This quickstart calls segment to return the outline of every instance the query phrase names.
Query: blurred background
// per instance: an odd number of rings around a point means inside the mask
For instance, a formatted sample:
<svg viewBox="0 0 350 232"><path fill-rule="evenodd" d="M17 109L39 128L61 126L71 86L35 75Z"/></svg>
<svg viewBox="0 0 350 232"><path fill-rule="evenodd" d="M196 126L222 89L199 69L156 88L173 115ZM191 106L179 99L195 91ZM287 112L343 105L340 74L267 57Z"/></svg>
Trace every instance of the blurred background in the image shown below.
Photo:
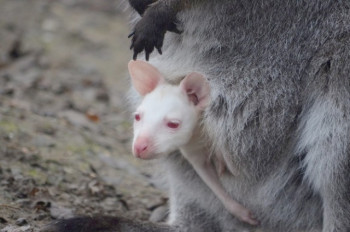
<svg viewBox="0 0 350 232"><path fill-rule="evenodd" d="M167 198L164 192L156 186L153 162L136 160L131 154L131 140L132 132L130 114L125 96L128 89L127 63L132 55L129 49L130 42L127 36L129 32L127 3L118 0L0 0L0 232L39 231L40 227L57 219L75 215L120 214L137 219L158 221L163 219L166 211Z"/></svg>

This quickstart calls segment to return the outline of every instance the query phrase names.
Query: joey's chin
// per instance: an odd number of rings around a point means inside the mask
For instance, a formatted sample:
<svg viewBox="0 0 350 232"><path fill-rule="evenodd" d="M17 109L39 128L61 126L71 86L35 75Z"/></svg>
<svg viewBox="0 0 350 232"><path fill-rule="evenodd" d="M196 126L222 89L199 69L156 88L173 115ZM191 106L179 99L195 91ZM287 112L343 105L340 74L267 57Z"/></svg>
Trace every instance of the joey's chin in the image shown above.
<svg viewBox="0 0 350 232"><path fill-rule="evenodd" d="M161 153L140 153L138 154L134 153L133 155L137 158L145 160L149 160L161 158L164 155Z"/></svg>

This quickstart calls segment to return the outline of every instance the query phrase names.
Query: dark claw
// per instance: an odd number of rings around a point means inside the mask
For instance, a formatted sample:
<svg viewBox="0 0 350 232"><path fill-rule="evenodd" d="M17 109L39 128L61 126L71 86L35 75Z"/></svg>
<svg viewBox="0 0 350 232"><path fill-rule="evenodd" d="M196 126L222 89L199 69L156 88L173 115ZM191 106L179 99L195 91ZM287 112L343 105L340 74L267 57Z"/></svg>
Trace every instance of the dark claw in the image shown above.
<svg viewBox="0 0 350 232"><path fill-rule="evenodd" d="M135 31L131 32L128 36L128 38L132 37L135 33Z"/></svg>
<svg viewBox="0 0 350 232"><path fill-rule="evenodd" d="M145 46L145 56L147 62L149 59L149 57L153 50L154 50L153 45L149 46Z"/></svg>
<svg viewBox="0 0 350 232"><path fill-rule="evenodd" d="M173 32L179 34L180 34L183 32L178 29L176 23L177 25L177 22L173 22L169 24L167 28L168 31Z"/></svg>
<svg viewBox="0 0 350 232"><path fill-rule="evenodd" d="M163 45L163 40L162 39L158 39L155 45L155 46L157 49L160 55L161 54L162 56L162 49L161 49Z"/></svg>

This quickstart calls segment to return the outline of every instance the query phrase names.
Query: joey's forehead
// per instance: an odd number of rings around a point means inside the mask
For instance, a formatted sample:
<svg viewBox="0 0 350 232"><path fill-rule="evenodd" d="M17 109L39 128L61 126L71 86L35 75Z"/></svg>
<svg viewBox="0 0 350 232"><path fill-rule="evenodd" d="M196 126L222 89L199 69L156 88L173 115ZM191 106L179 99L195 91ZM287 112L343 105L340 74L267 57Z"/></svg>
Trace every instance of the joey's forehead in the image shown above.
<svg viewBox="0 0 350 232"><path fill-rule="evenodd" d="M171 109L175 109L183 107L186 107L188 104L189 106L188 101L183 94L179 91L169 89L167 93L166 90L160 91L155 91L145 96L141 105L145 108L163 109L164 108Z"/></svg>
<svg viewBox="0 0 350 232"><path fill-rule="evenodd" d="M190 110L191 106L188 101L184 96L177 93L171 92L166 93L162 92L157 92L146 95L141 104L136 111L146 114L155 116L156 115L166 117L175 118L180 117L184 114Z"/></svg>
<svg viewBox="0 0 350 232"><path fill-rule="evenodd" d="M162 99L167 99L176 98L176 99L184 97L179 87L178 86L166 85L161 85L152 92L146 96Z"/></svg>
<svg viewBox="0 0 350 232"><path fill-rule="evenodd" d="M171 114L175 116L175 115L180 114L181 116L182 111L183 111L188 108L187 105L177 99L172 99L168 98L160 99L156 98L152 99L153 98L149 98L144 100L140 106L139 105L138 111L147 114L145 113L152 114L160 114L167 115Z"/></svg>

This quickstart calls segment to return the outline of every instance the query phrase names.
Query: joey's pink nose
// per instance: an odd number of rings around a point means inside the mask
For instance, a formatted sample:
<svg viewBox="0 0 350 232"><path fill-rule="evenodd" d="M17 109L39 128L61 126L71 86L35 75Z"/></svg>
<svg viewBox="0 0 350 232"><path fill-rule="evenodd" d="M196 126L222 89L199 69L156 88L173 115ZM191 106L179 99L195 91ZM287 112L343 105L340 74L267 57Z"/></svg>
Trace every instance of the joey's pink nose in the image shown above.
<svg viewBox="0 0 350 232"><path fill-rule="evenodd" d="M136 154L140 154L145 152L147 149L148 145L146 144L139 144L135 146L135 148Z"/></svg>
<svg viewBox="0 0 350 232"><path fill-rule="evenodd" d="M147 159L148 158L147 156L149 151L148 150L150 143L149 145L149 140L147 138L143 138L141 137L136 140L134 144L134 155L139 158L143 159Z"/></svg>

